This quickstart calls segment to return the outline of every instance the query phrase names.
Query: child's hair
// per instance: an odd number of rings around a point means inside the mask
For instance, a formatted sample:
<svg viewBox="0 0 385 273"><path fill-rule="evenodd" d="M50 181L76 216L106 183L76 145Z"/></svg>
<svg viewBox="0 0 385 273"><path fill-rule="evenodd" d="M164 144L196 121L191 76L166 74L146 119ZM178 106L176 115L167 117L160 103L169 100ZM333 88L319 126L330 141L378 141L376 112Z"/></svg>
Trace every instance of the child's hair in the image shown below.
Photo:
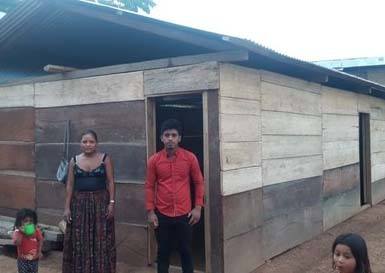
<svg viewBox="0 0 385 273"><path fill-rule="evenodd" d="M37 222L37 215L35 211L27 208L22 208L17 212L14 227L16 228L20 228L22 225L22 221L26 218L28 217L32 219L33 222L36 226Z"/></svg>
<svg viewBox="0 0 385 273"><path fill-rule="evenodd" d="M338 244L344 245L349 247L355 259L356 263L355 273L372 273L369 260L368 255L367 247L364 239L360 235L352 233L348 233L346 234L342 234L337 237L334 242L332 248L332 255L334 255L335 249ZM332 262L333 270L335 267L335 263L333 258L333 264Z"/></svg>

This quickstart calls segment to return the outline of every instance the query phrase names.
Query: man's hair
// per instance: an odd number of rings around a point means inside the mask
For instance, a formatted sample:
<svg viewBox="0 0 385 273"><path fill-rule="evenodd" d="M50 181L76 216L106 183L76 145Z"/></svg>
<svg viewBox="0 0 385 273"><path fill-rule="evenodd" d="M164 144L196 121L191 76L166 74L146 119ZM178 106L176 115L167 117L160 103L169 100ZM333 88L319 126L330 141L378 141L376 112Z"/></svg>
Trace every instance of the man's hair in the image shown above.
<svg viewBox="0 0 385 273"><path fill-rule="evenodd" d="M161 128L160 133L162 136L163 134L166 130L170 130L173 129L177 130L177 131L179 135L182 135L182 128L181 124L178 120L174 119L167 119L161 124Z"/></svg>

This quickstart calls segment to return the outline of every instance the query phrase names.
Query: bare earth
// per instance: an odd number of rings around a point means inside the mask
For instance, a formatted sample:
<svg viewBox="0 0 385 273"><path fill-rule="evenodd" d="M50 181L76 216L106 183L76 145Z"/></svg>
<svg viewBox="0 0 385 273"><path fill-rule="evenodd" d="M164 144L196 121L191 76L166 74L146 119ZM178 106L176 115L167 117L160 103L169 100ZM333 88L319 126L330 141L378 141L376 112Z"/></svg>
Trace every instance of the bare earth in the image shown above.
<svg viewBox="0 0 385 273"><path fill-rule="evenodd" d="M372 267L374 273L385 273L385 202L370 208L351 218L339 225L323 233L311 240L269 261L253 273L329 273L333 272L331 268L331 252L330 248L335 237L341 233L352 232L361 234L366 240L369 250L369 255ZM46 257L42 259L39 265L39 273L61 273L61 252L54 251L49 253ZM0 273L17 273L16 264L15 259L4 255L0 255ZM133 268L118 262L117 269L117 273L155 273L156 271L152 268L147 267L139 268ZM176 273L177 271L169 273Z"/></svg>

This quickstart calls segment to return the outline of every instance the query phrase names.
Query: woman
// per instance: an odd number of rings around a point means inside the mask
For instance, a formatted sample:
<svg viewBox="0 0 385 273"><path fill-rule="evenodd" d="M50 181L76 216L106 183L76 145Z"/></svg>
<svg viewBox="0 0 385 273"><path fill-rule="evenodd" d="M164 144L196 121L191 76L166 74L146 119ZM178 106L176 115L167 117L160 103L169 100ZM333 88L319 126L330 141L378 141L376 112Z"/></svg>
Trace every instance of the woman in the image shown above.
<svg viewBox="0 0 385 273"><path fill-rule="evenodd" d="M115 273L116 265L115 233L114 228L114 207L115 203L114 198L115 194L112 162L109 155L97 152L97 135L93 130L88 130L81 135L81 147L82 153L71 159L66 186L66 198L65 203L64 218L67 224L64 240L63 259L63 273Z"/></svg>

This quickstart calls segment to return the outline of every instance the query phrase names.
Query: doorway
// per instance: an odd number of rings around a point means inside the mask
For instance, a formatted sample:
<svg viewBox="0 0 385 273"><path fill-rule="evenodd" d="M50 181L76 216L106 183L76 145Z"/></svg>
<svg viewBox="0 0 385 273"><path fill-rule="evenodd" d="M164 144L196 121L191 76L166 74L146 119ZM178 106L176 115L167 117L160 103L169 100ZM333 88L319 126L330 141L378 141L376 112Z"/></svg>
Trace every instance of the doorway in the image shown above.
<svg viewBox="0 0 385 273"><path fill-rule="evenodd" d="M160 139L160 128L163 121L171 118L179 120L182 126L182 140L179 146L194 153L198 160L202 173L204 173L204 145L203 122L203 115L202 94L191 94L187 95L181 95L165 96L153 98L148 98L147 105L148 125L147 123L148 133L150 134L148 143L150 154L159 151L164 147ZM203 208L200 221L193 228L193 254L195 270L204 271L206 266L205 251L205 213ZM175 250L171 259L171 265L180 267L180 258ZM155 252L151 260L155 260Z"/></svg>
<svg viewBox="0 0 385 273"><path fill-rule="evenodd" d="M359 113L359 146L360 168L360 191L361 205L367 204L371 205L372 201L371 190L371 162L370 157L371 153L370 148L370 115L367 113Z"/></svg>

